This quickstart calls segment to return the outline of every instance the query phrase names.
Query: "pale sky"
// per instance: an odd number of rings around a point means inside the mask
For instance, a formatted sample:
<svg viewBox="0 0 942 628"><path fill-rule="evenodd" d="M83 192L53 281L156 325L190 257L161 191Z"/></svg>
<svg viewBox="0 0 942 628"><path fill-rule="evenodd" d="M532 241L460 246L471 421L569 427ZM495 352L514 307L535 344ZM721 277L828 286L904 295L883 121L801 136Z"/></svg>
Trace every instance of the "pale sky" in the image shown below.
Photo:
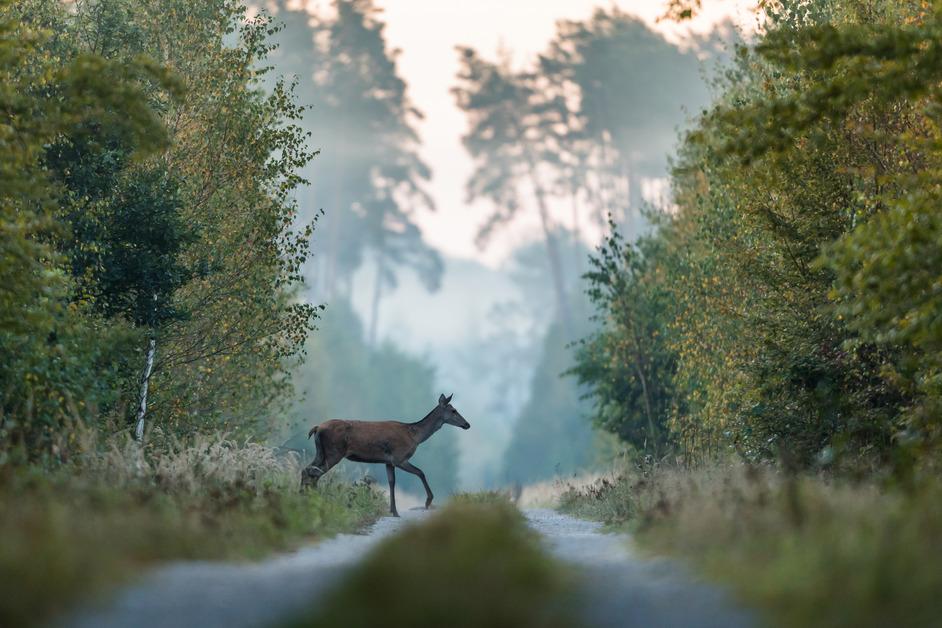
<svg viewBox="0 0 942 628"><path fill-rule="evenodd" d="M422 141L421 154L434 172L428 188L437 206L437 212L422 211L417 218L427 242L444 253L455 257L475 259L495 268L516 245L540 236L538 219L533 211L527 211L493 238L486 250L479 250L474 242L478 227L488 216L490 209L484 202L470 206L465 202L465 182L472 171L472 164L459 139L466 130L466 117L456 106L450 92L458 67L456 45L470 45L489 59L496 59L499 48L511 51L514 64L522 68L543 51L555 33L557 20L587 20L596 7L616 7L638 16L673 42L681 42L687 32L707 32L717 23L730 16L745 31L754 30L756 0L703 0L703 9L696 19L681 24L657 20L665 11L666 0L373 0L383 12L388 46L401 50L398 60L399 74L407 81L410 99L426 116L418 125ZM313 10L328 10L329 0L295 0L294 5L307 5ZM556 218L563 224L570 222L567 209Z"/></svg>

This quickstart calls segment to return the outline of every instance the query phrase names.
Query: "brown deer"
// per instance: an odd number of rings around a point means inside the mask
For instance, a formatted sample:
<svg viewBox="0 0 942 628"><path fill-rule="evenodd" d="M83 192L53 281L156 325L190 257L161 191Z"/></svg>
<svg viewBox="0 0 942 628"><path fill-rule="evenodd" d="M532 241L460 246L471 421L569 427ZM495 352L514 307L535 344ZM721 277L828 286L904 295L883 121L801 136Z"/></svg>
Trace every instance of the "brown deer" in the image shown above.
<svg viewBox="0 0 942 628"><path fill-rule="evenodd" d="M320 477L345 458L357 462L385 464L390 493L390 510L392 515L398 517L395 500L395 467L420 477L427 495L425 506L429 508L434 497L423 471L409 462L419 445L430 437L446 423L468 430L471 426L450 403L453 395L441 395L437 406L419 421L412 423L388 421L329 420L312 428L308 437L314 436L316 455L314 461L301 472L301 489L316 485Z"/></svg>

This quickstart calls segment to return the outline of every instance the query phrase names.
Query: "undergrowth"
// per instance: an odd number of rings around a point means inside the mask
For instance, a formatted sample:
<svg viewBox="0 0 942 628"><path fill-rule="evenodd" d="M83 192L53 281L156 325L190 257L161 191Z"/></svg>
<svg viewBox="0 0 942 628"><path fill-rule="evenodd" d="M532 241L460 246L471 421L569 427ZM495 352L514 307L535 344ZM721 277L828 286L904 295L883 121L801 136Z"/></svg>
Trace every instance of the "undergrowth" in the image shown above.
<svg viewBox="0 0 942 628"><path fill-rule="evenodd" d="M634 531L637 543L647 551L673 555L692 561L708 576L731 584L744 600L763 609L772 624L787 627L814 626L827 627L938 626L942 611L942 574L937 557L942 555L942 484L930 479L908 492L867 483L851 483L813 475L788 478L775 469L730 464L689 470L653 467L602 479L589 487L567 491L561 498L561 510Z"/></svg>
<svg viewBox="0 0 942 628"><path fill-rule="evenodd" d="M141 574L150 564L171 559L253 559L303 541L359 528L384 513L384 498L365 487L352 487L324 481L317 492L298 492L299 465L294 457L277 457L270 448L250 443L239 444L221 437L198 437L190 442L164 442L143 450L127 438L88 448L88 453L52 470L33 467L6 469L0 480L0 606L0 626L26 626L39 624L68 609L91 594L104 594L112 585Z"/></svg>

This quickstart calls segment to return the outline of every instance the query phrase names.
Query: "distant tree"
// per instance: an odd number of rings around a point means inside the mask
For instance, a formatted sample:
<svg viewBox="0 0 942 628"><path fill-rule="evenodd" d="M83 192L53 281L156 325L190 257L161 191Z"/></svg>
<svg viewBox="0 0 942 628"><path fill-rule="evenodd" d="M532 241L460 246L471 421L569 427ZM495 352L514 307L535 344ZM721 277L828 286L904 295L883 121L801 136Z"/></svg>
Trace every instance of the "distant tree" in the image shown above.
<svg viewBox="0 0 942 628"><path fill-rule="evenodd" d="M568 339L569 333L557 322L550 326L542 340L541 355L534 372L528 400L517 418L504 458L502 481L533 482L574 473L589 467L594 463L593 448L594 434L586 419L589 406L582 399L584 392L572 378L564 378L563 374L572 363L573 355Z"/></svg>
<svg viewBox="0 0 942 628"><path fill-rule="evenodd" d="M466 186L469 202L482 197L492 202L495 210L478 233L478 243L484 246L494 230L516 217L529 194L535 200L543 233L556 299L556 312L568 329L573 323L566 288L566 279L556 225L550 213L547 173L542 166L543 156L547 153L544 115L557 110L543 100L531 77L512 71L507 61L497 64L486 61L470 48L458 48L460 66L457 85L452 90L458 105L468 115L469 129L462 141L475 162L475 169Z"/></svg>
<svg viewBox="0 0 942 628"><path fill-rule="evenodd" d="M337 286L346 286L369 252L377 266L368 336L374 342L383 289L396 284L396 268L414 269L430 291L438 288L443 266L437 251L424 242L413 215L419 209L434 209L434 203L423 187L432 173L417 153L418 136L413 125L423 116L408 98L406 82L399 76L396 64L397 51L387 48L383 23L372 0L338 0L333 3L335 15L311 15L279 5L280 18L289 26L279 37L280 49L274 59L279 71L298 74L301 99L312 108L306 121L313 134L313 142L323 152L325 168L312 176L312 202L326 211L321 259L314 288L327 299L335 294Z"/></svg>
<svg viewBox="0 0 942 628"><path fill-rule="evenodd" d="M701 63L693 49L685 51L668 42L639 19L617 9L608 10L598 9L588 21L562 21L547 51L539 58L539 71L546 81L564 93L574 93L579 97L566 99L571 109L568 126L562 128L561 145L577 149L577 161L582 167L582 186L596 186L585 191L586 197L596 203L599 216L614 215L628 230L629 237L636 237L640 230L642 205L641 178L662 176L666 171L667 157L675 144L677 128L685 121L685 110L694 114L707 100L706 84L700 75ZM691 41L711 53L708 41Z"/></svg>
<svg viewBox="0 0 942 628"><path fill-rule="evenodd" d="M684 109L697 110L708 98L696 51L715 53L719 36L692 41L690 50L681 50L635 18L618 10L597 10L589 21L560 21L556 36L534 68L516 72L505 59L495 63L486 60L471 48L459 48L458 84L452 90L461 109L466 112L470 127L463 140L476 168L467 184L468 199L489 199L495 210L479 232L479 242L484 245L492 232L516 217L532 199L538 212L553 274L557 305L565 326L571 327L570 298L566 293L566 262L561 259L553 212L566 200L572 205L572 228L578 231L582 212L589 208L601 227L612 214L633 239L642 231L642 179L667 175L667 156L675 141L677 127L684 122Z"/></svg>
<svg viewBox="0 0 942 628"><path fill-rule="evenodd" d="M559 318L546 321L535 330L525 351L534 354L532 374L527 385L527 400L516 416L498 480L502 482L512 481L531 482L588 468L597 462L596 435L585 419L591 408L585 397L588 390L573 378L564 376L574 360L577 349L571 339L588 333L596 325L589 320L587 303L581 287L581 280L574 272L569 278L567 290L571 293L575 328L567 330ZM518 288L520 295L519 307L524 309L528 320L539 320L553 303L549 288L552 284L551 273L545 254L538 242L517 249L507 265L508 273ZM574 233L560 230L561 252L566 260L586 260L589 249L576 238Z"/></svg>

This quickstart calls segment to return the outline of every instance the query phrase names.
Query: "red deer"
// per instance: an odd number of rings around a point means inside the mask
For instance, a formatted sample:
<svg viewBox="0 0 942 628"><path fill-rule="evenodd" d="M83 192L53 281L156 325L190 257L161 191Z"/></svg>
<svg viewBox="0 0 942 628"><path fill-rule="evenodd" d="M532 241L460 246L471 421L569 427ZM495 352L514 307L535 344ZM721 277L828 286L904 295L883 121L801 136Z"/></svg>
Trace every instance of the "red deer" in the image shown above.
<svg viewBox="0 0 942 628"><path fill-rule="evenodd" d="M434 498L423 471L409 462L419 445L430 437L446 423L468 430L471 426L450 403L452 396L441 395L437 406L419 421L412 423L388 421L329 420L312 428L308 437L314 436L316 455L314 461L302 471L301 478L302 489L316 485L320 477L345 458L357 462L385 464L390 493L390 510L392 515L398 517L395 500L395 467L418 476L422 482L427 495L425 506L429 508Z"/></svg>

